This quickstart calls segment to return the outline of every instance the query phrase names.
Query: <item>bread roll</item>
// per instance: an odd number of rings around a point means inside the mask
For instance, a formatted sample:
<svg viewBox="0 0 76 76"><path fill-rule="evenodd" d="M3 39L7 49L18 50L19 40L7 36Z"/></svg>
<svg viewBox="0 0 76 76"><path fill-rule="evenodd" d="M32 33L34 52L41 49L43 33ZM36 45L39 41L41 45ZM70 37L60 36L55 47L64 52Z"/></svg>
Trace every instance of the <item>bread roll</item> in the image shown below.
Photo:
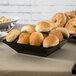
<svg viewBox="0 0 76 76"><path fill-rule="evenodd" d="M11 42L15 40L18 36L20 34L19 30L15 29L11 30L6 36L6 40L7 42Z"/></svg>
<svg viewBox="0 0 76 76"><path fill-rule="evenodd" d="M21 33L17 42L18 43L25 44L29 44L30 40L30 34L28 33Z"/></svg>
<svg viewBox="0 0 76 76"><path fill-rule="evenodd" d="M63 39L63 34L61 33L62 32L57 30L53 30L49 32L49 36L50 35L52 34L58 37L59 38L59 42L61 42Z"/></svg>
<svg viewBox="0 0 76 76"><path fill-rule="evenodd" d="M25 31L29 33L35 32L35 26L31 25L25 25L21 28L21 32L24 32Z"/></svg>
<svg viewBox="0 0 76 76"><path fill-rule="evenodd" d="M30 45L36 46L40 46L44 38L42 34L38 32L33 32L30 37Z"/></svg>
<svg viewBox="0 0 76 76"><path fill-rule="evenodd" d="M51 30L51 27L49 23L47 22L41 21L37 23L35 29L37 32L47 32Z"/></svg>
<svg viewBox="0 0 76 76"><path fill-rule="evenodd" d="M59 44L59 38L56 36L52 34L51 35L46 37L43 41L43 47L45 47L46 48L55 46Z"/></svg>
<svg viewBox="0 0 76 76"><path fill-rule="evenodd" d="M59 27L55 29L61 31L63 35L65 38L69 38L70 35L67 29L63 27Z"/></svg>

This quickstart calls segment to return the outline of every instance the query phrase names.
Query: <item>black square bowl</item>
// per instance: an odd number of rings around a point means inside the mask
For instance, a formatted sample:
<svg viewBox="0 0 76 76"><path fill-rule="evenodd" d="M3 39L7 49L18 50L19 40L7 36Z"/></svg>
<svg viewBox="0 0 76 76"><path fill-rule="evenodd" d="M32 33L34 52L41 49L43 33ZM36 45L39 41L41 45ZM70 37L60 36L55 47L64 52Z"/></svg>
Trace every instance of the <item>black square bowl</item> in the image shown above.
<svg viewBox="0 0 76 76"><path fill-rule="evenodd" d="M33 46L24 44L20 44L15 41L13 42L8 42L5 40L3 40L3 42L13 49L19 53L29 54L34 55L45 57L46 57L59 49L69 40L69 38L67 39L63 39L63 41L58 44L58 45L53 47L45 48L41 46Z"/></svg>
<svg viewBox="0 0 76 76"><path fill-rule="evenodd" d="M72 69L72 74L75 74L76 76L76 63L75 63Z"/></svg>
<svg viewBox="0 0 76 76"><path fill-rule="evenodd" d="M70 36L71 36L69 40L71 42L76 42L76 36L71 34Z"/></svg>

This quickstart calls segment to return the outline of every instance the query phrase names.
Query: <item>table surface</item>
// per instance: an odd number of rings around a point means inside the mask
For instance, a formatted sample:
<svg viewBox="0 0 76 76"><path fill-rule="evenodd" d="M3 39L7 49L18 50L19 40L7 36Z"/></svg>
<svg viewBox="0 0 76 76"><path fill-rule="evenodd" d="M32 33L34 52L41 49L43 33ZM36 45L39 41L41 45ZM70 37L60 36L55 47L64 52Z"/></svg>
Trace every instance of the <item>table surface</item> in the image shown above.
<svg viewBox="0 0 76 76"><path fill-rule="evenodd" d="M24 75L29 76L37 76L35 75L40 76L75 76L73 75L72 74L72 68L74 64L76 61L76 43L72 42L67 42L63 47L47 57L42 57L30 55L17 53L17 52L9 47L5 44L1 42L0 43L0 76L26 76ZM17 25L16 28L20 29L22 26L23 25Z"/></svg>

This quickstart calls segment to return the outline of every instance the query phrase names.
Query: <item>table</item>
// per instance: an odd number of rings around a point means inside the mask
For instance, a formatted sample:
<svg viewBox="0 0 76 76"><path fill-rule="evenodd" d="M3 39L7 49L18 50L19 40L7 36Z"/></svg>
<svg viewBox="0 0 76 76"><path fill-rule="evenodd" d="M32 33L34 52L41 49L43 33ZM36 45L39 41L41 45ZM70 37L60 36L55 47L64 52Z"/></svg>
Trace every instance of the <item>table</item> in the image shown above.
<svg viewBox="0 0 76 76"><path fill-rule="evenodd" d="M1 42L0 43L0 76L75 76L73 75L72 75L71 70L72 72L72 68L74 64L76 61L76 43L72 43L68 42L60 49L47 57L42 57L30 55L17 53L17 52L12 49L5 44ZM17 29L18 27L18 29L22 27L23 26L18 24L16 27Z"/></svg>

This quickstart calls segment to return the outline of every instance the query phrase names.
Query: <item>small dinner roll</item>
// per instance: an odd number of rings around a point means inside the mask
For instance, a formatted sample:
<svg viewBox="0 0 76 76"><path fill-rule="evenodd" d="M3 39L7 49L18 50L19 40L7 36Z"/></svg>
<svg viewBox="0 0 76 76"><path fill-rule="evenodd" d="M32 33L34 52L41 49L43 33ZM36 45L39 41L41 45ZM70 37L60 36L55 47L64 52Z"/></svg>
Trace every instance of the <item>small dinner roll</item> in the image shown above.
<svg viewBox="0 0 76 76"><path fill-rule="evenodd" d="M35 29L37 32L47 32L51 30L51 27L49 23L47 22L41 21L37 23Z"/></svg>
<svg viewBox="0 0 76 76"><path fill-rule="evenodd" d="M25 44L29 44L30 42L30 34L28 33L21 33L18 39L17 43Z"/></svg>
<svg viewBox="0 0 76 76"><path fill-rule="evenodd" d="M36 46L40 46L44 38L42 34L42 33L37 32L33 32L30 37L30 45Z"/></svg>
<svg viewBox="0 0 76 76"><path fill-rule="evenodd" d="M6 36L6 40L7 42L11 42L15 40L18 36L20 34L19 30L15 29L11 30Z"/></svg>
<svg viewBox="0 0 76 76"><path fill-rule="evenodd" d="M31 25L25 25L21 28L21 32L24 32L25 31L29 33L35 32L35 26Z"/></svg>
<svg viewBox="0 0 76 76"><path fill-rule="evenodd" d="M44 38L48 36L48 32L42 32L42 33L44 37Z"/></svg>
<svg viewBox="0 0 76 76"><path fill-rule="evenodd" d="M61 31L63 35L65 38L69 38L69 34L70 35L67 29L63 27L59 27L55 29Z"/></svg>
<svg viewBox="0 0 76 76"><path fill-rule="evenodd" d="M56 36L52 34L51 35L46 37L43 41L43 47L47 48L50 47L57 46L55 45L59 44L59 38Z"/></svg>
<svg viewBox="0 0 76 76"><path fill-rule="evenodd" d="M59 39L59 41L60 43L63 39L63 33L62 35L61 31L55 30L53 30L49 32L49 36L52 34L58 37Z"/></svg>

